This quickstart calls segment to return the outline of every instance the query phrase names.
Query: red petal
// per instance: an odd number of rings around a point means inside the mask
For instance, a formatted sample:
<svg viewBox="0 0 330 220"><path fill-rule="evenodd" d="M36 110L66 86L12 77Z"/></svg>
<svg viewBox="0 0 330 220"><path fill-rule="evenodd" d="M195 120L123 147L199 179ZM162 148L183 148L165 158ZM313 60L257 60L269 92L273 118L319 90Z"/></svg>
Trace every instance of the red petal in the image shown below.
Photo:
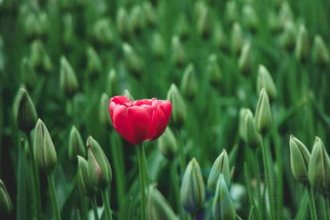
<svg viewBox="0 0 330 220"><path fill-rule="evenodd" d="M124 139L133 144L136 144L136 141L133 128L128 116L128 108L124 106L118 106L117 104L117 106L113 108L113 112L112 115L114 128L116 129L120 136L122 136Z"/></svg>
<svg viewBox="0 0 330 220"><path fill-rule="evenodd" d="M170 102L168 101L158 101L154 103L153 102L154 110L154 115L152 121L152 128L150 133L149 134L148 140L153 140L157 138L163 133L167 126L170 118L172 107Z"/></svg>
<svg viewBox="0 0 330 220"><path fill-rule="evenodd" d="M135 138L134 140L135 144L141 143L142 141L146 140L150 127L150 122L151 120L150 115L152 114L152 110L151 107L147 106L140 107L138 106L132 106L127 109L128 119L129 117L130 123L131 123Z"/></svg>
<svg viewBox="0 0 330 220"><path fill-rule="evenodd" d="M110 101L110 103L113 103L119 105L131 106L132 104L131 100L128 97L124 96L114 96L116 97L112 97Z"/></svg>

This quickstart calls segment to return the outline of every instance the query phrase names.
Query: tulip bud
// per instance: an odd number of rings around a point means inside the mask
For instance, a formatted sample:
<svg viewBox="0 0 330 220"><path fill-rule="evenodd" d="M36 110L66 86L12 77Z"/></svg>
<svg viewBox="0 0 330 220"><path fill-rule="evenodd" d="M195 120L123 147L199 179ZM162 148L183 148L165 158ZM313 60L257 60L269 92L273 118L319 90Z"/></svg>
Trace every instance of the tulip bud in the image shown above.
<svg viewBox="0 0 330 220"><path fill-rule="evenodd" d="M204 9L206 10L203 10L198 18L197 23L197 33L204 39L208 39L210 37L212 30L212 23L211 25L212 20L210 18L209 12L207 8Z"/></svg>
<svg viewBox="0 0 330 220"><path fill-rule="evenodd" d="M236 218L236 212L229 192L228 187L226 183L225 176L221 173L218 179L217 186L214 199L213 202L212 211L213 217L214 219L229 220L235 220Z"/></svg>
<svg viewBox="0 0 330 220"><path fill-rule="evenodd" d="M246 108L241 108L239 112L239 125L238 130L239 128L239 134L242 139L244 139L244 141L246 141L245 132L246 134L245 129L245 125L244 123L245 113L250 109Z"/></svg>
<svg viewBox="0 0 330 220"><path fill-rule="evenodd" d="M269 72L264 65L259 65L257 83L257 93L261 93L259 92L263 89L261 88L265 88L267 93L269 96L270 100L275 100L276 96L277 96L277 92L275 84Z"/></svg>
<svg viewBox="0 0 330 220"><path fill-rule="evenodd" d="M194 64L189 64L185 70L183 76L181 83L180 89L181 89L183 95L189 99L193 99L196 97L198 88L197 81L195 73L195 69L193 65Z"/></svg>
<svg viewBox="0 0 330 220"><path fill-rule="evenodd" d="M234 54L238 54L243 46L243 44L244 40L242 31L241 27L238 23L234 23L232 27L231 38L231 47L232 51Z"/></svg>
<svg viewBox="0 0 330 220"><path fill-rule="evenodd" d="M329 54L327 46L321 36L317 35L318 36L315 36L314 40L312 53L314 62L321 66L327 66L329 63Z"/></svg>
<svg viewBox="0 0 330 220"><path fill-rule="evenodd" d="M157 13L156 15L155 10L150 3L151 2L144 2L143 5L143 9L145 14L145 18L148 25L151 27L155 25L157 21Z"/></svg>
<svg viewBox="0 0 330 220"><path fill-rule="evenodd" d="M70 64L66 58L62 56L60 62L61 67L60 68L60 88L63 93L66 97L71 98L75 95L78 89L78 82L74 71Z"/></svg>
<svg viewBox="0 0 330 220"><path fill-rule="evenodd" d="M35 72L29 60L25 57L22 60L21 70L21 74L22 80L29 90L33 90L35 88L36 80L37 80Z"/></svg>
<svg viewBox="0 0 330 220"><path fill-rule="evenodd" d="M67 13L62 16L63 23L63 40L66 46L68 47L72 46L72 45L75 41L74 25L73 18L72 14L68 13Z"/></svg>
<svg viewBox="0 0 330 220"><path fill-rule="evenodd" d="M160 33L156 32L154 35L153 33L151 45L153 53L156 57L160 59L160 58L164 58L166 53L166 47L163 39Z"/></svg>
<svg viewBox="0 0 330 220"><path fill-rule="evenodd" d="M117 76L116 71L115 69L111 69L108 74L107 81L107 85L106 83L107 89L106 87L107 94L111 95L109 96L114 96L119 94L119 88Z"/></svg>
<svg viewBox="0 0 330 220"><path fill-rule="evenodd" d="M37 115L35 107L28 93L25 89L21 88L20 88L15 98L14 105L14 113L16 121L17 126L18 128L26 133L30 133L30 132L34 127L37 120Z"/></svg>
<svg viewBox="0 0 330 220"><path fill-rule="evenodd" d="M284 31L281 36L280 39L280 43L281 47L290 51L293 49L296 41L296 29L295 25L292 21L288 21L284 23Z"/></svg>
<svg viewBox="0 0 330 220"><path fill-rule="evenodd" d="M268 25L270 28L271 32L277 34L282 30L283 26L280 22L279 19L278 14L273 11L271 11L268 16Z"/></svg>
<svg viewBox="0 0 330 220"><path fill-rule="evenodd" d="M204 183L203 178L200 167L198 163L194 157L189 163L184 174L181 186L181 192L180 190L181 200L181 204L185 209L186 211L191 212L191 213L195 211L199 208L202 207L205 199Z"/></svg>
<svg viewBox="0 0 330 220"><path fill-rule="evenodd" d="M244 116L243 123L244 134L245 140L249 146L253 147L257 147L261 145L261 139L260 135L257 130L253 116L253 115L250 109L247 109Z"/></svg>
<svg viewBox="0 0 330 220"><path fill-rule="evenodd" d="M228 42L222 26L220 22L214 22L213 29L213 36L214 44L218 47L222 49L226 49L227 47L227 42Z"/></svg>
<svg viewBox="0 0 330 220"><path fill-rule="evenodd" d="M31 51L30 58L31 64L34 70L43 71L47 72L51 71L52 67L52 64L48 55L45 50L44 45L41 40L35 40L31 45Z"/></svg>
<svg viewBox="0 0 330 220"><path fill-rule="evenodd" d="M135 5L132 10L131 13L130 17L133 31L136 33L134 34L140 34L145 27L146 25L146 19L143 11L140 5Z"/></svg>
<svg viewBox="0 0 330 220"><path fill-rule="evenodd" d="M99 56L93 47L89 46L91 47L88 47L86 52L87 58L87 71L91 77L100 75L102 72L102 64L101 60Z"/></svg>
<svg viewBox="0 0 330 220"><path fill-rule="evenodd" d="M119 34L122 38L127 40L130 36L132 31L132 26L130 18L127 13L127 12L124 8L120 8L117 13L116 20L116 22L117 30Z"/></svg>
<svg viewBox="0 0 330 220"><path fill-rule="evenodd" d="M293 13L289 3L287 1L283 1L280 8L279 15L279 19L282 24L285 23L285 22L290 20L291 22L293 19Z"/></svg>
<svg viewBox="0 0 330 220"><path fill-rule="evenodd" d="M148 190L147 205L147 219L149 220L153 220L157 219L162 220L178 220L178 218L175 214L173 210L168 202L164 197L154 186L150 185Z"/></svg>
<svg viewBox="0 0 330 220"><path fill-rule="evenodd" d="M228 156L226 151L225 148L215 161L210 172L208 180L208 186L213 189L215 190L216 189L218 180L221 174L224 177L228 188L230 187L230 182L231 174Z"/></svg>
<svg viewBox="0 0 330 220"><path fill-rule="evenodd" d="M70 133L69 142L69 146L68 153L70 161L76 163L77 159L77 156L80 156L85 157L86 155L86 150L83 143L81 136L79 132L75 126L72 126Z"/></svg>
<svg viewBox="0 0 330 220"><path fill-rule="evenodd" d="M0 213L5 215L9 215L12 210L12 203L9 195L5 185L1 179L0 182Z"/></svg>
<svg viewBox="0 0 330 220"><path fill-rule="evenodd" d="M89 176L91 180L91 182L95 187L103 189L107 187L108 187L111 182L112 178L112 171L109 162L100 145L91 137L89 137L87 141L88 158Z"/></svg>
<svg viewBox="0 0 330 220"><path fill-rule="evenodd" d="M309 182L313 188L324 195L329 195L330 193L330 159L325 149L324 145L322 141L319 137L316 137L311 155L309 162L308 169L308 176Z"/></svg>
<svg viewBox="0 0 330 220"><path fill-rule="evenodd" d="M184 101L176 85L174 84L172 84L169 91L168 90L167 98L172 104L172 116L174 124L175 124L178 126L182 126L184 123L186 119L186 106Z"/></svg>
<svg viewBox="0 0 330 220"><path fill-rule="evenodd" d="M99 116L101 124L101 125L107 129L111 128L112 126L109 115L108 107L109 105L109 100L110 100L109 96L105 93L104 92L101 96L100 103L99 112Z"/></svg>
<svg viewBox="0 0 330 220"><path fill-rule="evenodd" d="M308 180L308 166L310 158L310 153L306 146L299 140L292 135L290 137L290 149L291 167L292 173L295 180L302 183L306 183Z"/></svg>
<svg viewBox="0 0 330 220"><path fill-rule="evenodd" d="M295 53L296 59L299 61L306 61L308 57L310 49L307 30L304 25L299 26L299 30L296 42Z"/></svg>
<svg viewBox="0 0 330 220"><path fill-rule="evenodd" d="M187 59L185 50L178 36L173 36L172 39L172 58L174 62L178 67L182 67L186 62Z"/></svg>
<svg viewBox="0 0 330 220"><path fill-rule="evenodd" d="M104 46L111 46L114 44L115 38L114 40L114 35L110 22L106 19L101 19L96 22L93 28L93 35L95 40L99 45Z"/></svg>
<svg viewBox="0 0 330 220"><path fill-rule="evenodd" d="M89 170L88 163L86 159L78 155L77 157L78 159L77 178L77 183L79 191L85 195L91 197L95 194L96 189L95 188L92 184L89 175Z"/></svg>
<svg viewBox="0 0 330 220"><path fill-rule="evenodd" d="M265 134L270 130L272 122L272 116L271 109L268 96L266 91L265 88L263 88L260 93L256 111L255 116L255 121L257 128L260 133L264 135Z"/></svg>
<svg viewBox="0 0 330 220"><path fill-rule="evenodd" d="M47 128L41 119L38 119L38 121L35 128L34 135L34 155L36 162L40 169L44 170L47 173L51 172L54 168L57 162L57 156L55 148L52 140L48 130Z"/></svg>
<svg viewBox="0 0 330 220"><path fill-rule="evenodd" d="M255 11L253 7L249 4L245 5L244 4L243 11L243 20L244 22L246 27L252 31L256 31L258 27L259 23L259 21Z"/></svg>
<svg viewBox="0 0 330 220"><path fill-rule="evenodd" d="M139 57L130 45L126 43L123 44L123 48L125 59L126 67L127 67L129 72L134 76L140 78L144 70L144 64L143 60Z"/></svg>
<svg viewBox="0 0 330 220"><path fill-rule="evenodd" d="M177 37L183 40L184 41L188 39L190 35L190 27L187 20L186 16L182 15L181 15L178 20L176 27L176 31L175 32ZM172 41L173 43L173 38Z"/></svg>
<svg viewBox="0 0 330 220"><path fill-rule="evenodd" d="M238 66L241 72L245 75L246 75L252 71L252 58L251 45L250 43L246 43L243 47L240 55L239 60Z"/></svg>
<svg viewBox="0 0 330 220"><path fill-rule="evenodd" d="M225 19L228 23L232 23L238 21L239 19L238 7L236 2L235 0L231 0L229 1L228 1L225 7Z"/></svg>
<svg viewBox="0 0 330 220"><path fill-rule="evenodd" d="M164 133L159 137L158 142L158 146L161 152L165 157L169 159L173 159L177 152L177 147L178 149L177 142L175 136L172 131L169 127L167 127Z"/></svg>
<svg viewBox="0 0 330 220"><path fill-rule="evenodd" d="M223 77L223 76L222 72L218 63L217 57L215 54L211 54L208 60L207 69L206 71L208 75L211 85L215 86L219 86L221 84Z"/></svg>

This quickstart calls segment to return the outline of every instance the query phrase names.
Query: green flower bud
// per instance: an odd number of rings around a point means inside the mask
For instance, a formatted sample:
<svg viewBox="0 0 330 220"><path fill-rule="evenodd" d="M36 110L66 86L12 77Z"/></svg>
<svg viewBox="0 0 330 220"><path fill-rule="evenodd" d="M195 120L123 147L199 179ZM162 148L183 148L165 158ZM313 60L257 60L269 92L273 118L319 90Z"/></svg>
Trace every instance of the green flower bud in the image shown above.
<svg viewBox="0 0 330 220"><path fill-rule="evenodd" d="M183 95L189 99L193 99L196 97L198 90L197 80L196 78L195 69L193 65L194 64L189 64L185 70L183 75L180 87L181 90Z"/></svg>
<svg viewBox="0 0 330 220"><path fill-rule="evenodd" d="M150 220L156 220L154 219L161 220L178 220L178 218L175 214L173 210L168 202L164 197L154 186L150 185L148 190L147 205L147 219Z"/></svg>
<svg viewBox="0 0 330 220"><path fill-rule="evenodd" d="M278 15L273 11L271 11L268 16L268 26L269 26L271 31L273 32L271 33L275 33L278 34L282 29L283 28L281 23L280 22Z"/></svg>
<svg viewBox="0 0 330 220"><path fill-rule="evenodd" d="M129 72L134 76L140 78L144 71L144 64L143 60L139 57L132 47L127 43L125 43L123 44L123 48L125 59L126 67L127 67Z"/></svg>
<svg viewBox="0 0 330 220"><path fill-rule="evenodd" d="M52 69L52 64L48 55L45 50L44 45L41 40L36 40L31 44L30 57L31 64L33 68L34 69L41 72L50 72Z"/></svg>
<svg viewBox="0 0 330 220"><path fill-rule="evenodd" d="M304 25L299 26L299 30L296 42L295 53L296 59L299 61L306 61L309 55L310 49L309 41L308 38L308 34L306 29Z"/></svg>
<svg viewBox="0 0 330 220"><path fill-rule="evenodd" d="M264 135L265 134L271 129L272 120L272 116L271 109L267 92L266 92L265 88L263 88L260 93L256 111L255 116L255 121L257 128L260 133Z"/></svg>
<svg viewBox="0 0 330 220"><path fill-rule="evenodd" d="M132 26L130 18L127 13L127 12L124 8L120 8L117 13L116 20L116 22L117 30L119 34L123 39L127 40L130 36L132 32Z"/></svg>
<svg viewBox="0 0 330 220"><path fill-rule="evenodd" d="M112 171L109 162L100 145L90 136L87 141L88 158L89 176L93 185L97 188L103 189L109 186L111 182L112 178Z"/></svg>
<svg viewBox="0 0 330 220"><path fill-rule="evenodd" d="M9 215L12 210L12 202L9 195L5 185L1 179L0 180L0 213L5 215Z"/></svg>
<svg viewBox="0 0 330 220"><path fill-rule="evenodd" d="M119 88L118 81L116 71L115 69L111 69L108 74L106 87L107 94L110 94L111 97L119 94L119 90L118 86Z"/></svg>
<svg viewBox="0 0 330 220"><path fill-rule="evenodd" d="M30 91L34 89L36 84L37 78L34 70L29 60L25 57L22 59L21 70L21 76L22 80L27 87Z"/></svg>
<svg viewBox="0 0 330 220"><path fill-rule="evenodd" d="M176 66L181 67L186 63L187 59L186 51L185 50L178 36L173 36L172 39L172 58Z"/></svg>
<svg viewBox="0 0 330 220"><path fill-rule="evenodd" d="M174 84L172 84L167 94L167 100L169 100L172 104L172 117L174 124L178 126L182 126L184 123L186 119L186 106L182 96L179 91L176 85Z"/></svg>
<svg viewBox="0 0 330 220"><path fill-rule="evenodd" d="M48 130L47 128L41 119L38 119L35 129L34 134L34 155L36 162L40 169L44 170L47 173L51 172L54 168L57 162L57 156L55 148L52 140Z"/></svg>
<svg viewBox="0 0 330 220"><path fill-rule="evenodd" d="M109 21L106 19L100 19L94 24L93 31L93 35L95 40L99 45L103 46L107 46L109 47L113 45L115 40L114 32L113 32L110 21Z"/></svg>
<svg viewBox="0 0 330 220"><path fill-rule="evenodd" d="M236 218L236 213L226 182L225 176L221 173L218 179L217 186L214 199L213 202L212 211L213 217L214 219L229 220L235 220Z"/></svg>
<svg viewBox="0 0 330 220"><path fill-rule="evenodd" d="M186 16L182 15L181 15L178 20L175 30L176 30L175 32L178 38L182 39L183 41L188 39L190 35L190 27L187 20Z"/></svg>
<svg viewBox="0 0 330 220"><path fill-rule="evenodd" d="M89 176L89 170L88 163L86 159L78 155L77 157L78 159L77 178L77 183L79 191L85 195L91 197L95 194L96 188L93 186Z"/></svg>
<svg viewBox="0 0 330 220"><path fill-rule="evenodd" d="M244 4L243 11L243 19L245 26L249 29L253 31L256 31L258 27L259 23L259 21L255 11L253 7L249 4L245 5Z"/></svg>
<svg viewBox="0 0 330 220"><path fill-rule="evenodd" d="M231 38L231 47L232 51L234 54L238 54L241 50L243 46L244 39L241 27L238 23L234 23L232 27Z"/></svg>
<svg viewBox="0 0 330 220"><path fill-rule="evenodd" d="M205 194L203 177L201 171L200 167L198 163L194 157L189 163L187 167L183 177L182 182L180 193L181 197L181 204L185 209L185 210L189 212L193 212L197 210L198 208L202 207L205 199Z"/></svg>
<svg viewBox="0 0 330 220"><path fill-rule="evenodd" d="M60 88L63 93L66 97L71 98L75 95L78 89L78 82L74 71L70 64L66 58L62 56L60 62Z"/></svg>
<svg viewBox="0 0 330 220"><path fill-rule="evenodd" d="M109 100L110 100L109 96L105 93L104 92L101 96L100 100L99 115L100 120L101 124L104 128L109 129L112 127L112 124L110 120L109 113Z"/></svg>
<svg viewBox="0 0 330 220"><path fill-rule="evenodd" d="M25 89L21 88L20 88L15 98L14 105L14 113L16 121L17 126L18 128L26 133L30 133L30 132L34 127L37 120L37 113L34 105L28 93Z"/></svg>
<svg viewBox="0 0 330 220"><path fill-rule="evenodd" d="M75 126L72 126L70 133L69 141L69 145L68 154L70 161L74 162L75 164L77 161L77 156L80 156L85 157L86 155L86 150L83 143L81 136L79 132Z"/></svg>
<svg viewBox="0 0 330 220"><path fill-rule="evenodd" d="M231 23L233 23L239 20L239 13L238 6L235 0L231 0L229 1L228 1L225 7L225 18L226 22Z"/></svg>
<svg viewBox="0 0 330 220"><path fill-rule="evenodd" d="M203 39L207 39L210 37L212 30L212 20L210 17L209 11L206 7L200 14L197 21L197 32Z"/></svg>
<svg viewBox="0 0 330 220"><path fill-rule="evenodd" d="M91 77L100 75L102 72L102 63L100 58L98 54L92 46L88 47L86 52L87 58L87 71Z"/></svg>
<svg viewBox="0 0 330 220"><path fill-rule="evenodd" d="M145 1L147 2L144 2L143 5L143 9L145 14L145 18L148 25L151 27L155 25L157 21L157 14L155 13L155 9L153 7L150 3L150 2Z"/></svg>
<svg viewBox="0 0 330 220"><path fill-rule="evenodd" d="M227 184L228 188L230 187L230 182L231 174L228 156L226 150L224 149L215 161L210 172L208 180L208 186L215 190L217 186L218 178L219 180L220 175L223 175Z"/></svg>
<svg viewBox="0 0 330 220"><path fill-rule="evenodd" d="M284 31L281 36L280 39L280 43L281 47L290 51L294 48L296 40L296 29L295 25L292 21L288 21L284 23Z"/></svg>
<svg viewBox="0 0 330 220"><path fill-rule="evenodd" d="M152 37L151 47L154 55L158 58L164 58L166 54L166 48L165 43L160 33L156 32Z"/></svg>
<svg viewBox="0 0 330 220"><path fill-rule="evenodd" d="M31 40L31 39L40 38L42 39L46 37L47 35L49 24L47 15L45 12L41 12L37 13L28 12L24 20L23 19L23 24L25 32L26 37Z"/></svg>
<svg viewBox="0 0 330 220"><path fill-rule="evenodd" d="M239 134L241 138L245 141L246 141L245 132L246 134L245 129L245 122L244 124L245 113L250 109L246 108L241 108L239 112L239 125L238 130L239 128Z"/></svg>
<svg viewBox="0 0 330 220"><path fill-rule="evenodd" d="M215 86L219 86L221 83L223 79L223 74L220 68L217 57L215 54L210 55L210 56L208 60L206 72L207 72L211 85Z"/></svg>
<svg viewBox="0 0 330 220"><path fill-rule="evenodd" d="M329 195L330 193L330 159L327 153L323 143L321 139L318 137L316 137L311 155L309 162L308 169L308 176L309 182L313 188L324 195Z"/></svg>
<svg viewBox="0 0 330 220"><path fill-rule="evenodd" d="M281 5L279 13L279 19L281 24L285 24L288 21L293 21L293 13L289 3L287 1L283 1L283 3Z"/></svg>
<svg viewBox="0 0 330 220"><path fill-rule="evenodd" d="M62 16L63 24L63 40L66 46L68 47L72 46L72 45L75 41L75 34L73 18L72 14L68 13L67 13Z"/></svg>
<svg viewBox="0 0 330 220"><path fill-rule="evenodd" d="M312 52L313 57L313 61L317 64L321 66L327 66L329 63L329 54L327 46L321 36L317 35L316 37L315 35Z"/></svg>
<svg viewBox="0 0 330 220"><path fill-rule="evenodd" d="M143 11L141 6L139 5L135 5L132 10L130 16L131 20L132 28L135 33L136 34L140 34L145 27L146 25L146 19Z"/></svg>
<svg viewBox="0 0 330 220"><path fill-rule="evenodd" d="M228 42L224 31L221 23L219 22L212 22L214 23L213 28L213 40L215 45L220 48L225 49L227 48L227 42Z"/></svg>
<svg viewBox="0 0 330 220"><path fill-rule="evenodd" d="M263 89L261 88L265 88L267 93L269 96L270 100L275 100L277 95L277 92L275 84L269 72L264 65L259 65L258 71L257 86L257 93L261 93L259 92Z"/></svg>
<svg viewBox="0 0 330 220"><path fill-rule="evenodd" d="M167 127L164 133L159 137L158 141L158 145L159 149L164 156L170 160L174 158L176 154L178 149L177 142L175 136L172 131L169 127Z"/></svg>
<svg viewBox="0 0 330 220"><path fill-rule="evenodd" d="M241 72L245 75L246 75L252 71L252 56L251 45L250 43L246 43L243 47L239 58L238 66Z"/></svg>
<svg viewBox="0 0 330 220"><path fill-rule="evenodd" d="M250 109L247 109L244 116L243 124L244 134L245 140L249 146L253 147L257 147L261 145L261 139L260 135L257 130L253 116L253 115Z"/></svg>
<svg viewBox="0 0 330 220"><path fill-rule="evenodd" d="M299 140L292 135L291 134L289 144L290 142L290 149L291 167L292 173L295 180L302 183L306 183L308 180L308 166L310 158L310 153L306 146Z"/></svg>

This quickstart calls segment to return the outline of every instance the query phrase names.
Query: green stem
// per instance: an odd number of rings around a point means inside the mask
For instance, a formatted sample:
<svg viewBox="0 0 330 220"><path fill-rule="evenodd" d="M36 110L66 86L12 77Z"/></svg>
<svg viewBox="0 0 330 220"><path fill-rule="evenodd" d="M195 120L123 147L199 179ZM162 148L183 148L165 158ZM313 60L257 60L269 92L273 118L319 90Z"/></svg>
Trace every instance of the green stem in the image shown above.
<svg viewBox="0 0 330 220"><path fill-rule="evenodd" d="M48 173L47 175L47 179L49 186L50 193L51 197L53 211L54 217L55 220L61 220L60 212L57 199L56 190L54 181L53 177L51 173Z"/></svg>
<svg viewBox="0 0 330 220"><path fill-rule="evenodd" d="M275 146L275 154L277 163L277 200L276 198L277 204L277 209L280 215L281 216L282 216L283 208L283 163L282 156L281 152L282 152L280 140L277 130L276 132L275 130L273 134Z"/></svg>
<svg viewBox="0 0 330 220"><path fill-rule="evenodd" d="M326 218L324 219L330 219L330 203L329 199L330 199L327 195L327 197L324 197L326 208Z"/></svg>
<svg viewBox="0 0 330 220"><path fill-rule="evenodd" d="M171 173L173 184L174 191L176 204L178 208L177 210L179 211L181 206L180 203L180 185L178 175L179 175L177 171L177 163L173 162L169 162L171 163Z"/></svg>
<svg viewBox="0 0 330 220"><path fill-rule="evenodd" d="M26 215L26 174L25 170L26 166L26 162L24 152L24 146L25 142L23 138L19 143L18 156L18 163L17 182L17 220L23 220L27 219ZM35 196L35 193L32 194Z"/></svg>
<svg viewBox="0 0 330 220"><path fill-rule="evenodd" d="M99 218L97 206L96 200L95 196L93 197L91 203L92 201L92 206L94 215L94 219L96 220L99 220Z"/></svg>
<svg viewBox="0 0 330 220"><path fill-rule="evenodd" d="M31 162L32 168L32 175L31 182L32 186L33 198L35 205L35 214L36 220L40 220L41 218L41 201L40 190L39 175L35 160L33 151L32 142L29 134L27 134L28 140L29 143L28 143L30 155Z"/></svg>
<svg viewBox="0 0 330 220"><path fill-rule="evenodd" d="M138 155L139 173L140 184L141 198L141 220L145 220L145 212L146 208L145 201L145 186L144 169L143 152L144 150L142 142L139 147L138 145Z"/></svg>
<svg viewBox="0 0 330 220"><path fill-rule="evenodd" d="M185 160L183 146L181 138L181 135L179 130L177 130L177 136L178 144L179 152L180 160L180 164L181 172L184 172L185 170Z"/></svg>
<svg viewBox="0 0 330 220"><path fill-rule="evenodd" d="M271 184L270 178L269 161L268 159L265 141L264 140L261 147L262 147L263 162L264 164L265 176L266 184L268 191L268 200L270 208L270 218L271 220L275 220L275 214L273 198L273 190Z"/></svg>
<svg viewBox="0 0 330 220"><path fill-rule="evenodd" d="M81 213L83 219L87 219L87 212L88 214L87 210L88 210L87 206L87 202L85 197L80 191L81 190L77 190L79 191L79 194L81 205L81 212L78 213Z"/></svg>
<svg viewBox="0 0 330 220"><path fill-rule="evenodd" d="M316 211L315 202L313 189L310 187L308 187L307 190L308 190L309 198L310 207L311 217L312 220L317 220L317 216Z"/></svg>
<svg viewBox="0 0 330 220"><path fill-rule="evenodd" d="M112 220L112 216L110 206L107 190L106 189L102 189L104 190L101 190L101 193L104 206L106 218L106 220Z"/></svg>

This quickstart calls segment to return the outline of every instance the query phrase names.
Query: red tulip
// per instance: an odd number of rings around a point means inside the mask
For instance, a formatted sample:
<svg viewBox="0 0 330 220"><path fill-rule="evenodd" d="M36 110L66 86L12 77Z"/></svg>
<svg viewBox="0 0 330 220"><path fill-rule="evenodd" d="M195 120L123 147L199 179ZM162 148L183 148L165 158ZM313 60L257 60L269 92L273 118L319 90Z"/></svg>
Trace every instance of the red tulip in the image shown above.
<svg viewBox="0 0 330 220"><path fill-rule="evenodd" d="M171 103L167 101L158 100L154 98L152 99L148 99L138 100L133 102L125 96L116 96L111 98L109 108L110 116L114 127L121 136L126 140L132 144L137 145L144 141L151 141L157 139L164 131L169 121L171 115L172 107Z"/></svg>

